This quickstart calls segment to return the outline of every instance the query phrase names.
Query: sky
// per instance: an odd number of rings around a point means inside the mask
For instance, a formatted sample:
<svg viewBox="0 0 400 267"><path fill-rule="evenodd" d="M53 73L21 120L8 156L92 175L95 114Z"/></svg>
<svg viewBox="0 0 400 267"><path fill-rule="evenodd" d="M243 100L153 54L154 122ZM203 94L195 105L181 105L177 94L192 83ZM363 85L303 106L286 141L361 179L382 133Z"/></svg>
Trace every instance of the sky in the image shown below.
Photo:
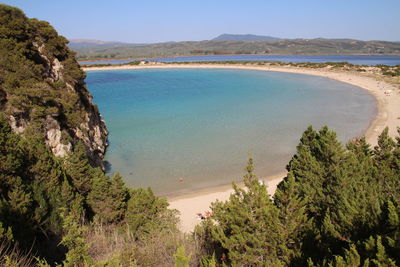
<svg viewBox="0 0 400 267"><path fill-rule="evenodd" d="M267 35L282 38L349 38L363 40L375 40L400 41L400 0L203 0L199 1L187 0L72 0L65 1L55 0L12 0L4 1L0 0L0 3L8 4L22 9L28 17L33 17L50 22L60 34L70 39L91 39L107 41L119 41L133 43L149 43L173 41L190 41L209 40L223 33Z"/></svg>

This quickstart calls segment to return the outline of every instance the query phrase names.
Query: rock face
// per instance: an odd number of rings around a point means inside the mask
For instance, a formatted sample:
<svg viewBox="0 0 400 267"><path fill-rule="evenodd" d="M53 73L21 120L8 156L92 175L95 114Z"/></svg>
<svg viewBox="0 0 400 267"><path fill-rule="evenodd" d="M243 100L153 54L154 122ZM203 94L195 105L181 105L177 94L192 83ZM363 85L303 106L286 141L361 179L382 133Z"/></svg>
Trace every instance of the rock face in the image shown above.
<svg viewBox="0 0 400 267"><path fill-rule="evenodd" d="M78 142L82 142L85 146L92 165L104 168L103 160L107 145L107 129L98 111L97 106L92 103L92 97L86 88L84 81L85 75L75 59L74 53L68 49L66 39L58 34L48 23L34 19L29 19L20 11L16 9L3 9L0 18L0 79L0 110L8 119L13 130L20 134L38 134L44 137L46 143L56 157L65 157L70 153ZM12 24L8 21L20 21L21 23Z"/></svg>
<svg viewBox="0 0 400 267"><path fill-rule="evenodd" d="M57 120L50 116L48 116L45 123L46 127L46 143L49 147L53 153L53 154L57 156L62 157L66 156L71 150L72 144L68 142L67 144L63 144L61 138L62 133L60 125Z"/></svg>

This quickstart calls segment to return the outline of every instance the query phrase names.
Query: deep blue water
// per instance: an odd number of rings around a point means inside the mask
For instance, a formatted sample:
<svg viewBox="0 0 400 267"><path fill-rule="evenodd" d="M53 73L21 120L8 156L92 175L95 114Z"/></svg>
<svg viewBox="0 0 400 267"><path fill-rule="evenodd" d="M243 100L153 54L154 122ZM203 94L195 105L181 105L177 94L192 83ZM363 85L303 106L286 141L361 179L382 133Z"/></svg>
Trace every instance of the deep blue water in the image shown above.
<svg viewBox="0 0 400 267"><path fill-rule="evenodd" d="M390 65L396 65L400 64L400 55L323 55L319 56L315 55L242 55L222 55L220 56L196 56L176 57L172 57L149 59L147 60L165 62L184 62L217 61L270 61L291 62L295 63L304 62L318 63L329 62L347 62L359 65L375 65L379 64ZM116 59L114 60L90 61L80 62L83 64L119 64L126 63L141 59Z"/></svg>
<svg viewBox="0 0 400 267"><path fill-rule="evenodd" d="M110 143L106 158L112 165L111 173L118 171L124 176L127 184L131 186L151 186L156 193L163 195L179 194L188 191L230 183L232 180L240 181L249 153L255 157L256 171L261 177L282 171L295 151L296 146L302 133L309 124L317 128L327 124L337 132L340 139L345 140L363 134L375 114L375 99L365 91L357 87L320 77L284 73L249 70L219 69L148 69L146 70L127 70L89 71L86 80L89 89L105 120L110 133L109 137ZM179 183L180 178L184 179L184 183Z"/></svg>

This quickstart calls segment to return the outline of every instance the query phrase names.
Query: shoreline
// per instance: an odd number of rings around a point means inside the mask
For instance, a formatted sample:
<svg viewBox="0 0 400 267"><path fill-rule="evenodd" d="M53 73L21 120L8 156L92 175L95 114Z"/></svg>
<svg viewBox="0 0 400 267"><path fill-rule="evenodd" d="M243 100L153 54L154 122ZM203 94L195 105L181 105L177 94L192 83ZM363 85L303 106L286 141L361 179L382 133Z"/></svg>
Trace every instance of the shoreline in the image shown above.
<svg viewBox="0 0 400 267"><path fill-rule="evenodd" d="M271 53L249 54L242 54L229 53L225 54L195 55L181 55L161 56L139 57L134 57L112 58L98 58L90 59L78 60L78 62L90 62L99 61L99 64L101 64L101 61L122 60L126 60L130 59L134 60L139 59L143 60L154 59L168 58L191 57L217 56L338 56L336 55L343 56L400 56L400 53L377 54L375 53L362 53L340 54L324 53L320 54L306 53L302 54L298 54L288 53L289 54L281 53Z"/></svg>
<svg viewBox="0 0 400 267"><path fill-rule="evenodd" d="M152 65L120 66L114 66L83 68L84 71L119 70L152 69L191 68L238 69L268 71L283 72L324 77L356 86L368 91L376 100L377 115L371 122L364 134L368 143L373 146L377 144L377 138L385 127L389 127L389 135L393 137L397 135L397 129L400 125L400 90L395 86L382 80L359 73L347 71L333 71L329 69L311 69L299 67L285 66L269 66L244 65L237 64L233 65L225 64L178 64L180 63L168 64L159 63ZM223 201L228 200L229 196L233 191L231 185L227 185L196 191L179 196L169 197L170 208L180 211L181 227L182 232L189 232L193 230L194 226L200 222L196 217L196 213L208 210L211 203L217 200ZM267 183L269 195L273 195L277 186L286 175L286 171L261 179Z"/></svg>

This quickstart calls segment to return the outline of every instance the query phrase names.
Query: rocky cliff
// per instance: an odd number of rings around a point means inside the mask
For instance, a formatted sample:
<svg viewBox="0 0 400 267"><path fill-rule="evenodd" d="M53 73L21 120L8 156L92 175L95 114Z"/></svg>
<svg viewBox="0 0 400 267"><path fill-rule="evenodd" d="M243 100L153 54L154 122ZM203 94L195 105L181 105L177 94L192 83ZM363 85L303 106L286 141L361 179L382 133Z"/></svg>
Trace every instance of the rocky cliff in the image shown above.
<svg viewBox="0 0 400 267"><path fill-rule="evenodd" d="M80 68L75 58L74 52L70 51L67 46L68 41L57 33L47 22L27 18L20 10L4 5L0 5L0 110L8 119L13 130L23 135L39 135L44 138L46 143L54 155L61 157L67 156L74 148L78 142L82 142L85 146L92 165L103 167L103 159L107 144L107 129L96 106L92 102L92 97L85 86L85 74Z"/></svg>

